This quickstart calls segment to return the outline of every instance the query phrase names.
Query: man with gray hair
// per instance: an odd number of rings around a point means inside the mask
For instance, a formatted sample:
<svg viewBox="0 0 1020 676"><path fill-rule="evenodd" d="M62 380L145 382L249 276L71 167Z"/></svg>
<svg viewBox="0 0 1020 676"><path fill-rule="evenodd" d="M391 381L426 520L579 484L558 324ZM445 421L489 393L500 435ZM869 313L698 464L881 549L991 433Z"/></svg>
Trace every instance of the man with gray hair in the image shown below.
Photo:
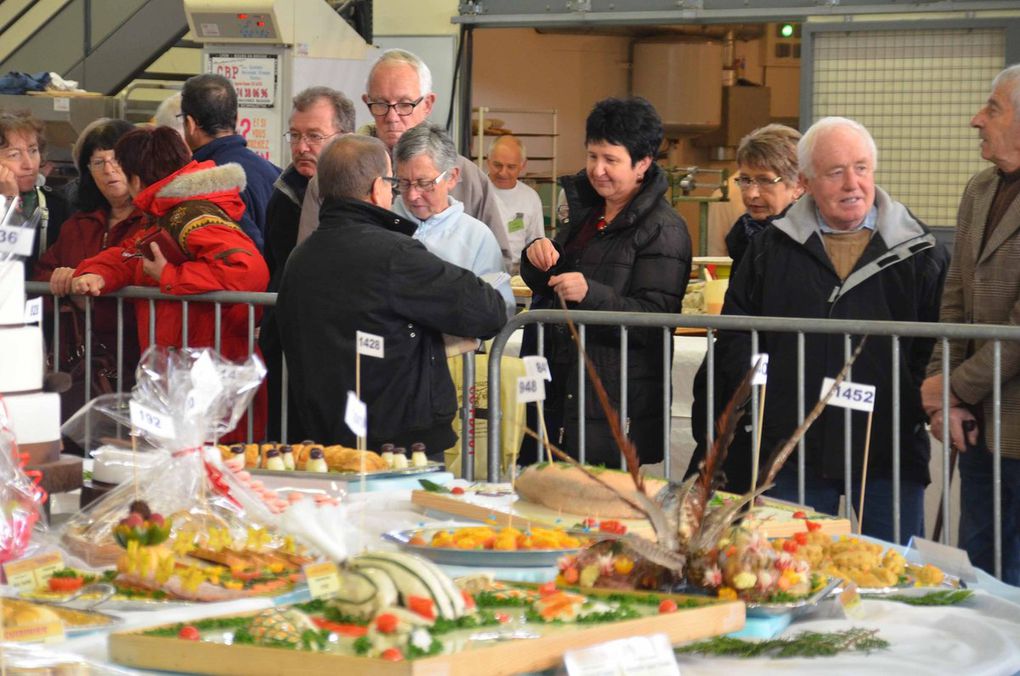
<svg viewBox="0 0 1020 676"><path fill-rule="evenodd" d="M367 407L368 448L377 448L385 442L407 447L422 441L435 458L456 442L451 423L456 410L456 394L444 355L443 334L489 338L506 323L505 303L494 289L463 268L444 262L411 237L416 225L389 211L393 197L390 159L385 145L376 138L346 134L332 141L319 156L317 173L323 197L320 227L294 250L284 272L277 305L282 341L304 430L309 437L354 446L354 436L343 421L347 392L355 389L356 331L382 336L384 357L361 362L361 397Z"/></svg>
<svg viewBox="0 0 1020 676"><path fill-rule="evenodd" d="M432 110L436 97L432 89L432 77L427 65L413 53L398 49L391 49L384 52L372 67L366 83L366 91L362 98L375 120L375 125L367 129L368 133L381 139L392 153L398 141L406 131L425 122ZM466 157L458 155L456 162L461 178L452 190L453 196L464 204L465 212L481 221L493 231L504 258L504 267L509 268L510 250L497 199L483 172ZM306 194L306 202L303 208L298 241L302 241L317 227L319 198L317 182L313 179Z"/></svg>
<svg viewBox="0 0 1020 676"><path fill-rule="evenodd" d="M316 173L318 156L327 143L339 135L353 133L355 126L354 104L341 92L328 87L316 86L301 91L292 99L293 109L285 137L289 144L292 161L276 181L266 209L266 239L264 253L270 273L269 292L278 291L285 264L295 246L304 196L309 182ZM267 433L272 440L282 438L281 418L282 354L274 308L267 308L259 337L260 346L267 365L267 386L269 394L269 419ZM307 438L294 407L288 408L287 437L297 439Z"/></svg>
<svg viewBox="0 0 1020 676"><path fill-rule="evenodd" d="M520 267L521 252L530 242L545 236L543 209L540 197L534 189L518 179L528 166L525 146L517 137L508 134L496 137L490 145L487 156L488 176L493 185L500 204L503 222L506 228L511 251L511 272L516 275Z"/></svg>
<svg viewBox="0 0 1020 676"><path fill-rule="evenodd" d="M393 151L400 196L394 204L394 211L418 225L413 237L422 242L428 250L448 262L469 270L494 285L506 301L508 313L512 316L515 306L508 275L504 274L501 252L493 234L483 223L465 213L464 205L450 195L461 177L455 145L441 127L425 123L404 132Z"/></svg>
<svg viewBox="0 0 1020 676"><path fill-rule="evenodd" d="M830 116L817 121L798 142L800 181L806 193L780 218L752 239L730 282L722 314L860 320L935 321L948 258L925 224L874 184L878 150L869 132L857 121ZM900 393L894 409L892 379L892 344L889 338L871 336L853 368L853 381L876 386L862 532L893 542L894 449L899 446L900 541L924 533L923 491L930 480L928 469L930 452L925 413L921 405L920 385L934 341L901 337L898 362ZM845 410L827 406L806 437L805 503L824 513L836 514L849 467L851 490L845 502L856 509L859 500L869 413L851 412L850 462L844 456ZM757 351L769 354L769 384L760 447L767 457L798 426L798 336L794 333L761 332ZM824 378L837 376L845 361L844 336L808 334L803 346L804 398L809 408L817 398ZM716 349L717 383L727 400L742 379L752 359L749 334L721 331ZM797 462L788 462L769 494L799 503ZM899 440L893 440L894 410L899 411ZM750 459L749 449L740 454Z"/></svg>
<svg viewBox="0 0 1020 676"><path fill-rule="evenodd" d="M990 96L969 123L979 132L982 158L993 164L972 177L967 184L958 211L953 255L942 300L940 322L1017 325L1020 321L1020 268L1020 133L1020 63L1002 70L994 79ZM933 435L941 439L944 424L948 424L952 446L960 453L961 507L959 546L966 550L975 565L995 575L994 551L993 458L987 445L993 441L988 429L993 417L994 391L994 341L958 340L950 342L949 412L943 411L942 347L939 343L928 367L929 376L921 387L925 408L931 416ZM1001 342L1001 504L1002 580L1020 586L1020 376L1020 344Z"/></svg>

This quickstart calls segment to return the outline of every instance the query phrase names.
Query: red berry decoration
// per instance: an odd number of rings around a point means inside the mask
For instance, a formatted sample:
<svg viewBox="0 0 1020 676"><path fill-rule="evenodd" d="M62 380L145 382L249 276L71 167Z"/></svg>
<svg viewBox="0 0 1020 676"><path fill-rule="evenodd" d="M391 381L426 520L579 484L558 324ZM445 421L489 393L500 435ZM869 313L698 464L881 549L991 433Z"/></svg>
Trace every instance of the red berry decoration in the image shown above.
<svg viewBox="0 0 1020 676"><path fill-rule="evenodd" d="M465 490L462 486L456 486L451 489L451 494L456 495L461 495L465 494Z"/></svg>
<svg viewBox="0 0 1020 676"><path fill-rule="evenodd" d="M792 514L793 518L800 519L805 519L807 518L807 514L803 511L797 511Z"/></svg>
<svg viewBox="0 0 1020 676"><path fill-rule="evenodd" d="M820 523L810 521L806 521L805 524L809 532L814 532L820 530L822 526Z"/></svg>
<svg viewBox="0 0 1020 676"><path fill-rule="evenodd" d="M380 656L382 659L393 662L403 661L404 657L401 651L398 648L392 647L383 651Z"/></svg>
<svg viewBox="0 0 1020 676"><path fill-rule="evenodd" d="M200 640L200 632L194 625L186 625L180 629L178 636L180 639L194 641Z"/></svg>
<svg viewBox="0 0 1020 676"><path fill-rule="evenodd" d="M392 613L379 614L375 621L377 630L381 633L386 634L390 634L396 631L398 624L398 618Z"/></svg>
<svg viewBox="0 0 1020 676"><path fill-rule="evenodd" d="M672 613L677 611L678 607L676 601L672 599L667 598L662 600L659 605L659 610L658 608L660 614Z"/></svg>

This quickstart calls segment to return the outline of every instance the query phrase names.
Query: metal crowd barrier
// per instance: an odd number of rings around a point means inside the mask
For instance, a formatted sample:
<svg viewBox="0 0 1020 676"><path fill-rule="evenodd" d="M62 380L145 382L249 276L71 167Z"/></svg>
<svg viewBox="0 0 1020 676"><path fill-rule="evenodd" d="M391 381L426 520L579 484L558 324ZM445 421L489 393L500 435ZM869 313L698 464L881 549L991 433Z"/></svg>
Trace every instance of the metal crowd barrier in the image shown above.
<svg viewBox="0 0 1020 676"><path fill-rule="evenodd" d="M113 298L117 300L117 335L116 356L117 374L121 373L125 366L123 359L124 348L123 337L125 331L137 331L137 326L124 326L124 301L140 299L149 302L148 336L150 344L155 343L155 301L180 302L182 315L182 347L188 347L188 308L191 303L212 303L216 308L214 328L214 348L219 352L221 348L222 305L242 304L248 306L248 356L254 354L256 337L255 306L270 307L276 305L277 293L223 291L184 296L164 294L152 287L128 286L114 292L103 294L102 298ZM465 476L474 477L474 428L475 412L474 353L463 354L463 404L460 413L462 423L461 448ZM289 397L286 358L282 362L281 381L280 442L287 443L287 428ZM92 307L92 297L85 297L85 341L83 357L85 364L92 365ZM59 363L60 347L60 319L59 304L54 302L52 350L54 364ZM52 295L48 282L26 282L27 295ZM249 442L262 440L254 438L252 408L249 404L247 420L248 427L246 437ZM85 368L84 385L87 399L91 397L92 368ZM90 447L91 435L86 421L86 448ZM117 377L117 393L121 392L122 379Z"/></svg>
<svg viewBox="0 0 1020 676"><path fill-rule="evenodd" d="M620 328L621 371L619 400L621 424L626 421L628 328L661 328L663 355L670 355L675 327L706 329L707 401L706 433L709 444L713 438L715 414L713 410L714 338L717 330L751 332L752 354L756 353L760 332L796 333L798 340L798 423L804 422L806 406L813 406L818 395L812 393L805 402L804 381L804 341L807 334L843 334L846 360L851 356L850 336L889 336L892 340L892 466L894 538L900 542L900 401L899 344L902 337L929 338L942 342L943 408L949 409L949 340L978 339L994 341L993 376L993 416L990 427L990 449L993 454L993 478L995 575L1002 578L1001 403L1001 341L1020 341L1020 327L1016 326L751 317L630 313L584 311L532 310L513 317L492 342L489 361L488 481L500 480L501 430L500 388L490 384L500 382L502 356L508 340L514 332L529 324L537 324L539 354L543 347L543 329L545 324L565 324L568 318L578 327L580 343L585 346L585 326L615 326ZM942 518L945 525L940 540L948 545L950 516L950 449L948 424L943 427L942 475L944 488L941 505ZM580 460L584 460L586 370L578 363L578 444ZM845 426L845 511L853 526L856 521L848 499L852 494L850 424ZM663 429L664 448L670 449L670 398L671 368L664 370ZM805 495L805 446L802 438L797 451L799 501L803 504ZM752 415L752 439L757 437L757 416ZM668 452L664 463L666 475L671 478ZM757 411L757 392L752 395L751 410Z"/></svg>

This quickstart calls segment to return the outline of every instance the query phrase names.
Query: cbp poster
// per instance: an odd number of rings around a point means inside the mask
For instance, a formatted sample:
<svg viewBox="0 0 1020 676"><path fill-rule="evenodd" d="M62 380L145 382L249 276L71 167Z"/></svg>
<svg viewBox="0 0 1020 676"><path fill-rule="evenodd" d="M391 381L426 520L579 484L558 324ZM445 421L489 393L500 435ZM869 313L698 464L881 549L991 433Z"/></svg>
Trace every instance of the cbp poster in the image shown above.
<svg viewBox="0 0 1020 676"><path fill-rule="evenodd" d="M246 138L248 149L282 167L282 136L279 94L279 74L280 57L276 54L226 53L208 54L207 71L227 78L234 86L238 100L238 113L237 132Z"/></svg>

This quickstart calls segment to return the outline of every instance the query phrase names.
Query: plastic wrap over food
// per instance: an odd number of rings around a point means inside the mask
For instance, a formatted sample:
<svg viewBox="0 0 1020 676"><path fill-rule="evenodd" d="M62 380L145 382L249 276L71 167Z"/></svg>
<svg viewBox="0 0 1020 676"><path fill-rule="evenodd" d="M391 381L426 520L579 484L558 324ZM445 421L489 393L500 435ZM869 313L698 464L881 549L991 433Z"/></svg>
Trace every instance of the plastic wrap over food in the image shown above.
<svg viewBox="0 0 1020 676"><path fill-rule="evenodd" d="M169 538L172 542L181 532L201 546L209 536L243 543L252 529L263 530L274 521L269 509L217 463L206 462L202 441L230 431L239 420L266 371L255 356L240 365L229 361L208 349L169 350L154 346L143 355L131 399L115 396L99 398L93 407L141 438L152 448L145 462L138 462L129 479L66 522L61 533L62 546L92 566L115 564L123 550L116 537L116 527L130 514L132 503L141 500L169 524ZM152 453L159 455L154 463Z"/></svg>
<svg viewBox="0 0 1020 676"><path fill-rule="evenodd" d="M33 533L46 528L42 507L47 497L45 490L39 484L42 475L36 471L23 469L27 459L19 454L14 434L10 427L2 396L0 396L0 564L20 558L29 552Z"/></svg>
<svg viewBox="0 0 1020 676"><path fill-rule="evenodd" d="M138 672L118 668L108 664L99 663L79 655L55 650L50 646L17 644L9 643L4 648L2 659L4 673L13 674L64 674L78 676L129 676Z"/></svg>

